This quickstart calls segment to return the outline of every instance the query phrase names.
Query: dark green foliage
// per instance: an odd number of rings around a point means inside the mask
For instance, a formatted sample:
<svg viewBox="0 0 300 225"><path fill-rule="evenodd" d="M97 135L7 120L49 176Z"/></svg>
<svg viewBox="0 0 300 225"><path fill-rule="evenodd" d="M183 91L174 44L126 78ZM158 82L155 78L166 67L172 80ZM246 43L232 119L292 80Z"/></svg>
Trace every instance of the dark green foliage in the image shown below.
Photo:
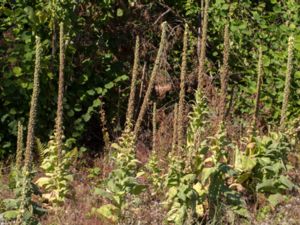
<svg viewBox="0 0 300 225"><path fill-rule="evenodd" d="M238 151L236 155L236 159L235 166L238 172L237 180L236 181L241 184L254 193L259 192L272 194L281 193L286 190L291 190L296 187L285 174L287 171L287 154L291 151L291 147L286 136L281 133L270 133L269 135L261 137L255 137L254 142L249 145L245 153Z"/></svg>
<svg viewBox="0 0 300 225"><path fill-rule="evenodd" d="M16 128L17 120L26 123L32 84L34 34L40 33L43 40L42 46L45 51L45 55L42 60L42 69L43 79L41 80L40 111L38 131L41 135L42 141L46 140L53 127L54 115L53 109L55 105L58 64L58 58L56 53L58 49L58 23L64 21L66 29L66 64L65 73L66 77L65 114L64 118L68 145L72 145L76 142L95 148L96 142L101 143L101 138L91 135L99 130L94 125L97 120L96 114L101 103L98 97L101 96L106 103L108 120L114 119L115 123L108 128L111 133L121 131L120 123L124 121L128 88L123 92L127 82L132 60L132 51L136 34L142 34L141 43L154 39L158 40L159 33L157 32L160 21L156 23L154 29L152 25L168 5L173 10L162 17L172 26L178 25L176 21L185 21L192 27L197 27L201 12L199 3L195 0L183 1L164 1L165 4L147 1L139 2L133 1L123 4L116 0L101 1L96 4L92 1L54 1L55 6L49 1L40 0L28 3L20 0L13 1L3 0L0 4L0 21L1 39L0 60L1 65L0 90L0 103L2 109L0 113L1 128L0 135L0 158L15 150L13 139L17 132ZM208 74L216 78L215 83L219 85L218 73L222 58L223 40L221 31L230 16L231 49L233 53L230 59L231 76L228 88L238 87L238 97L235 101L234 113L243 115L251 113L255 89L256 55L253 51L261 44L264 52L264 71L265 75L261 103L264 107L260 115L262 120L277 124L279 121L285 70L284 66L287 56L287 39L290 34L295 35L295 61L299 60L300 37L297 25L300 21L298 13L300 7L298 1L271 1L255 3L249 0L229 4L224 0L211 0L209 9L208 40L209 51L207 64ZM299 66L296 66L292 86L288 118L292 118L299 114L299 96L295 91L299 86ZM175 68L168 69L167 73L177 75L179 71L181 48L181 38L176 39L167 61ZM191 28L191 48L188 53L188 68L195 68L195 58L196 30ZM141 61L153 58L154 49L141 49ZM151 9L152 18L147 17L150 11L142 11L148 8ZM120 104L116 111L116 104L119 100Z"/></svg>
<svg viewBox="0 0 300 225"><path fill-rule="evenodd" d="M18 170L14 170L11 174L11 181L10 187L13 191L14 195L14 198L6 199L2 201L3 206L0 210L0 213L6 221L15 221L20 214L20 210L21 202L23 199L22 192L23 188L22 188L24 177ZM41 193L36 185L32 183L27 183L27 194L26 198L27 206L25 211L23 215L23 224L32 225L39 224L38 219L40 216L44 215L46 211L36 202L32 200L32 195L41 195ZM35 176L35 172L31 172L28 176L30 181Z"/></svg>

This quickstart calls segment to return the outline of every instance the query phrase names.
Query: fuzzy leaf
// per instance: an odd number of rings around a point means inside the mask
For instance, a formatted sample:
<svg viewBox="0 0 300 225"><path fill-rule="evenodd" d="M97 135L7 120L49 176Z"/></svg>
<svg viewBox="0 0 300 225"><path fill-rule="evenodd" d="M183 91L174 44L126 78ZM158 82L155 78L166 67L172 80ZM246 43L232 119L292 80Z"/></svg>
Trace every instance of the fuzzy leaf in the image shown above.
<svg viewBox="0 0 300 225"><path fill-rule="evenodd" d="M15 220L19 214L19 210L10 210L8 211L7 211L2 214L4 219L8 221L13 220Z"/></svg>
<svg viewBox="0 0 300 225"><path fill-rule="evenodd" d="M118 221L120 210L115 206L111 204L106 204L108 205L104 205L97 209L93 209L92 211L97 214L101 216L114 222Z"/></svg>

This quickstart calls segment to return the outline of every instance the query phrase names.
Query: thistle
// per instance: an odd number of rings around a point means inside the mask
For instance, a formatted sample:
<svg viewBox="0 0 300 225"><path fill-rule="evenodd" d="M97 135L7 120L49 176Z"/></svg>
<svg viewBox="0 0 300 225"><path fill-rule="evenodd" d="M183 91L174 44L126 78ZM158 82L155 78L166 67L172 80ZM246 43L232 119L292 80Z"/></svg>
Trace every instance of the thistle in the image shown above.
<svg viewBox="0 0 300 225"><path fill-rule="evenodd" d="M285 127L286 120L287 114L286 116L287 111L289 98L290 92L291 75L293 68L293 57L294 41L294 37L292 36L290 36L288 42L288 56L287 67L284 92L282 107L281 111L280 130L283 131Z"/></svg>
<svg viewBox="0 0 300 225"><path fill-rule="evenodd" d="M128 105L126 120L126 124L131 123L132 121L134 109L134 105L136 89L136 83L138 71L139 65L139 53L140 43L139 36L137 36L136 41L134 57L134 62L132 74L132 78L131 83L129 100Z"/></svg>
<svg viewBox="0 0 300 225"><path fill-rule="evenodd" d="M206 55L206 46L207 36L208 18L208 14L209 0L205 0L205 5L203 18L202 33L200 51L199 63L198 72L198 88L196 89L200 90L203 86L203 82L204 70Z"/></svg>
<svg viewBox="0 0 300 225"><path fill-rule="evenodd" d="M174 107L174 113L173 124L173 128L172 145L172 153L174 154L177 147L178 131L178 109L177 102Z"/></svg>
<svg viewBox="0 0 300 225"><path fill-rule="evenodd" d="M29 206L31 199L31 192L30 188L31 180L30 172L31 174L32 151L34 146L35 134L35 128L37 111L37 107L39 92L39 81L40 71L41 49L41 45L40 38L36 35L36 52L34 76L33 91L31 99L31 103L28 126L27 132L28 130L27 136L25 153L25 157L23 169L23 177L21 198L20 213L18 216L16 224L18 225L23 223L26 210L29 210Z"/></svg>
<svg viewBox="0 0 300 225"><path fill-rule="evenodd" d="M184 142L184 109L185 89L186 70L187 64L187 58L188 38L188 26L186 23L185 28L185 29L183 41L183 46L182 61L181 68L180 81L181 79L180 86L179 102L178 111L178 145L180 149L183 146Z"/></svg>
<svg viewBox="0 0 300 225"><path fill-rule="evenodd" d="M167 28L167 24L165 21L162 25L162 33L159 48L157 55L152 72L150 78L149 82L144 99L142 104L141 109L138 116L137 121L134 128L134 133L137 138L141 125L142 121L147 109L149 100L154 84L159 67L163 51L165 49L166 43L166 38L167 34L166 33Z"/></svg>
<svg viewBox="0 0 300 225"><path fill-rule="evenodd" d="M16 158L16 166L17 170L20 170L22 166L23 156L23 126L19 120L18 122L18 128L17 145L17 149L16 153L17 151Z"/></svg>
<svg viewBox="0 0 300 225"><path fill-rule="evenodd" d="M255 106L254 115L251 134L250 134L251 136L256 128L257 120L258 120L259 106L260 100L261 88L263 80L263 67L262 52L262 48L260 45L259 52L259 56L257 68L257 86L255 102Z"/></svg>
<svg viewBox="0 0 300 225"><path fill-rule="evenodd" d="M58 163L62 162L61 161L62 153L63 125L63 107L64 87L64 62L65 58L64 47L64 27L63 23L60 23L60 29L59 36L60 34L59 47L59 61L60 59L59 68L59 73L58 90L57 109L55 129L56 129L55 136L57 147Z"/></svg>
<svg viewBox="0 0 300 225"><path fill-rule="evenodd" d="M229 29L229 25L227 24L225 25L224 34L224 41L223 60L223 66L221 72L221 115L221 121L223 121L224 123L226 111L226 105L227 87L228 80L229 66L228 62L229 60L230 44Z"/></svg>
<svg viewBox="0 0 300 225"><path fill-rule="evenodd" d="M152 150L154 152L155 152L157 147L157 140L156 135L157 131L156 116L156 103L154 103L153 106L153 113L152 118L153 116L152 120L153 134Z"/></svg>

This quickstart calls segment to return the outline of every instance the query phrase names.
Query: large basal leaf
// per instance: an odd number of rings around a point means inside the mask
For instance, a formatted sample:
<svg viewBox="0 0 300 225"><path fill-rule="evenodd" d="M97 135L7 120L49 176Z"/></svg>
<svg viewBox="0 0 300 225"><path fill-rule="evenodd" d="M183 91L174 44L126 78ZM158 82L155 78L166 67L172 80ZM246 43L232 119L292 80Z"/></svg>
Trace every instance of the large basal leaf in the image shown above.
<svg viewBox="0 0 300 225"><path fill-rule="evenodd" d="M4 219L8 221L13 220L15 220L19 214L19 210L10 210L8 211L7 211L2 214Z"/></svg>
<svg viewBox="0 0 300 225"><path fill-rule="evenodd" d="M288 178L282 175L281 175L279 179L279 180L286 188L290 190L294 188L295 186Z"/></svg>
<svg viewBox="0 0 300 225"><path fill-rule="evenodd" d="M276 206L284 201L284 196L278 193L277 194L273 194L268 197L268 200L272 207L275 208Z"/></svg>
<svg viewBox="0 0 300 225"><path fill-rule="evenodd" d="M130 192L131 194L138 195L143 192L146 188L146 185L141 184L137 184L133 186Z"/></svg>
<svg viewBox="0 0 300 225"><path fill-rule="evenodd" d="M5 199L4 198L3 203L6 209L14 209L18 208L19 204L20 204L20 200L18 199Z"/></svg>
<svg viewBox="0 0 300 225"><path fill-rule="evenodd" d="M51 178L47 177L43 177L39 178L35 183L39 186L42 187L49 184L50 182L51 184Z"/></svg>
<svg viewBox="0 0 300 225"><path fill-rule="evenodd" d="M119 218L120 210L115 206L111 204L107 204L102 206L101 207L96 209L94 207L91 211L98 215L112 221L113 222L117 222Z"/></svg>
<svg viewBox="0 0 300 225"><path fill-rule="evenodd" d="M259 192L269 192L271 193L277 190L275 190L275 185L276 181L272 179L268 179L266 180L265 180L257 185L256 190Z"/></svg>

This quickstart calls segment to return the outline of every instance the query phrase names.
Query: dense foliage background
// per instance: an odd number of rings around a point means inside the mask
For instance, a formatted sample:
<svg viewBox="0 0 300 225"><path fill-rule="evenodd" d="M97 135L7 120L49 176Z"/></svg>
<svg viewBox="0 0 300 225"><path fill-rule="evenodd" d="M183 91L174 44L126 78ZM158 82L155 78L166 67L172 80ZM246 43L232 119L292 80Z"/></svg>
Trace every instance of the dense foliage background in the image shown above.
<svg viewBox="0 0 300 225"><path fill-rule="evenodd" d="M180 69L181 40L184 22L188 23L191 29L188 62L189 77L188 86L195 85L197 57L198 28L200 24L202 1L189 0L171 1L105 0L99 1L85 0L51 1L37 0L33 1L13 0L0 0L0 63L1 67L0 78L0 128L0 159L14 152L18 119L25 124L28 118L30 97L32 86L34 51L34 38L36 34L41 35L43 48L41 87L41 93L39 101L38 129L37 136L43 141L47 140L53 126L57 93L58 58L56 53L58 46L58 22L64 21L67 35L65 85L65 105L64 124L68 145L79 145L95 151L100 151L102 147L101 126L98 114L100 103L104 102L107 113L110 136L116 137L123 126L129 89L128 87L132 64L135 35L141 35L141 64L146 64L146 75L149 75L158 44L161 21L167 21L169 25L169 46L161 72L161 79L172 84L172 90L158 102L160 106L174 102L177 98L179 73ZM299 15L300 5L298 0L234 1L212 0L209 9L207 72L215 85L219 86L219 70L222 58L223 40L223 28L226 20L230 20L231 49L230 62L230 90L234 89L233 106L231 113L236 114L235 121L240 124L253 113L253 103L256 86L256 64L258 56L258 45L263 45L264 78L261 107L260 126L265 129L267 123L275 125L279 122L280 110L286 65L288 36L294 34L296 42L295 60L292 84L292 92L289 117L298 116L300 109L300 80L299 60L300 56Z"/></svg>

